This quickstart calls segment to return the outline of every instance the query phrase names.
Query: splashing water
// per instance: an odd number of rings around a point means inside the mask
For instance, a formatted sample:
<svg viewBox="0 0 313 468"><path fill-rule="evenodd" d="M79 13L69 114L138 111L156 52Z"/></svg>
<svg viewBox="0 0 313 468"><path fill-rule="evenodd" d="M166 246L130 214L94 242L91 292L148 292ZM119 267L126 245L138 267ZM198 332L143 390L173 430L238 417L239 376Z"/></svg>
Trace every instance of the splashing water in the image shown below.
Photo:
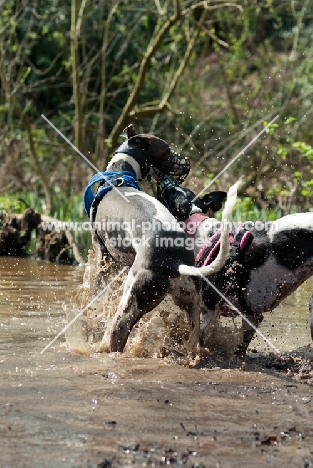
<svg viewBox="0 0 313 468"><path fill-rule="evenodd" d="M96 281L98 274L94 252L90 249L82 283L77 289L76 302L67 313L68 322L73 319L85 306L85 311L66 332L67 344L71 350L82 354L109 353L109 338L111 325L123 292L124 283L127 276L127 270L112 283L98 300L89 307L86 307L97 292ZM128 339L124 352L125 357L162 357L169 361L185 365L193 364L195 361L190 358L187 343L189 335L189 326L185 311L180 310L173 302L171 296L167 295L160 305L141 319L134 327ZM284 352L291 350L291 341L295 348L301 343L302 347L308 344L308 324L304 317L300 320L296 310L294 319L291 310L285 311L286 305L296 297L303 296L303 291L311 287L306 283L275 310L275 316L276 330L273 330L273 314L266 313L261 329ZM213 357L220 357L227 360L232 357L237 346L242 340L241 318L232 319L222 317L218 319L213 317L209 329L209 334L205 336L204 347L201 351L202 355L209 355ZM107 286L120 272L119 267L109 259L104 259L101 271L104 281ZM265 344L261 338L257 337L251 343L252 348L264 348ZM295 334L295 326L301 334ZM274 331L282 336L273 336ZM206 325L203 320L202 329ZM280 319L281 325L277 323Z"/></svg>
<svg viewBox="0 0 313 468"><path fill-rule="evenodd" d="M124 351L126 356L145 357L162 357L170 355L180 361L184 361L188 355L186 343L189 336L189 326L185 312L180 310L173 302L171 296L167 295L159 306L142 318L134 327L129 337ZM125 273L118 277L107 289L100 298L87 309L66 332L67 343L71 350L84 354L104 352L109 352L109 334L114 315L118 307L119 302L123 294L124 283L127 276L127 270ZM96 279L98 275L95 254L90 249L82 284L78 288L76 298L76 307L66 313L68 322L74 318L91 300L94 296L96 288ZM106 285L119 274L118 266L109 259L104 259L101 270Z"/></svg>

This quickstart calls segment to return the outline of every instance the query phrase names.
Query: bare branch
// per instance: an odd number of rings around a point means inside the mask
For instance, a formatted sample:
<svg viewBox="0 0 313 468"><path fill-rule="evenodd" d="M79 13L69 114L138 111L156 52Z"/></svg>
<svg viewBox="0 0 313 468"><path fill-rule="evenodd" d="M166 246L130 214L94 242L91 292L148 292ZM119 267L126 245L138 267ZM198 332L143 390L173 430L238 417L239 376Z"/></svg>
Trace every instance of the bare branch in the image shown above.
<svg viewBox="0 0 313 468"><path fill-rule="evenodd" d="M297 24L293 45L291 52L289 56L289 60L291 61L295 60L296 56L296 52L298 44L300 33L301 28L304 16L307 8L310 2L310 0L305 0L305 1L302 8L298 18Z"/></svg>
<svg viewBox="0 0 313 468"><path fill-rule="evenodd" d="M163 24L157 23L154 33L147 48L145 55L142 60L138 74L137 80L131 93L124 107L121 115L117 121L109 136L109 140L112 140L114 147L118 137L125 125L131 111L136 103L141 88L144 82L145 76L149 66L151 59L167 33L173 25L179 21L181 17L180 12L180 4L179 0L174 0L174 5L175 13L167 20Z"/></svg>
<svg viewBox="0 0 313 468"><path fill-rule="evenodd" d="M33 160L37 175L38 175L42 184L45 195L46 205L46 211L50 216L53 212L53 200L51 187L47 178L45 171L41 165L38 157L32 132L31 124L29 118L24 111L21 116L23 122L27 133L30 151Z"/></svg>
<svg viewBox="0 0 313 468"><path fill-rule="evenodd" d="M72 0L71 9L71 21L70 44L71 52L72 70L73 90L75 109L74 129L75 139L75 145L81 152L82 148L82 131L83 119L81 102L79 66L78 42L77 27L79 0Z"/></svg>
<svg viewBox="0 0 313 468"><path fill-rule="evenodd" d="M201 26L205 19L206 13L205 10L202 14L199 22L195 28L193 33L190 39L186 50L183 58L180 62L180 64L174 75L172 80L168 88L163 97L158 105L153 107L145 106L141 108L134 108L134 110L130 112L129 116L141 116L148 115L154 112L160 112L166 107L173 112L173 111L169 103L169 101L174 91L186 65L194 46L200 32L199 25Z"/></svg>
<svg viewBox="0 0 313 468"><path fill-rule="evenodd" d="M232 7L236 8L241 12L243 12L243 9L241 5L236 3L231 2L227 2L221 3L217 5L212 5L207 1L203 1L198 3L194 4L181 12L182 16L189 15L191 11L195 10L201 7L206 10L210 10L211 11L217 9L218 9L225 7Z"/></svg>
<svg viewBox="0 0 313 468"><path fill-rule="evenodd" d="M205 32L211 39L215 41L222 46L226 48L229 48L229 44L224 41L216 36L213 32L208 29L203 25L200 25L201 28L203 32Z"/></svg>

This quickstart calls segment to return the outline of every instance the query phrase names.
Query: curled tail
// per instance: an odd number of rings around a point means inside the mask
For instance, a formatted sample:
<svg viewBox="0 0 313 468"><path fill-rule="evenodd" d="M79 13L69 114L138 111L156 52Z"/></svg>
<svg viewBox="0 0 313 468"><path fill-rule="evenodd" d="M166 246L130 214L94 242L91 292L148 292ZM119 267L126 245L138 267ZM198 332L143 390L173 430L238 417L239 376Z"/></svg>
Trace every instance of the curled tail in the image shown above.
<svg viewBox="0 0 313 468"><path fill-rule="evenodd" d="M241 179L229 188L227 195L227 198L222 215L221 230L220 245L220 249L218 254L216 258L210 265L197 268L186 265L183 264L179 266L179 273L183 275L200 276L206 276L211 275L221 270L224 265L229 257L230 246L229 243L229 219L230 217L237 198L237 190L241 183Z"/></svg>

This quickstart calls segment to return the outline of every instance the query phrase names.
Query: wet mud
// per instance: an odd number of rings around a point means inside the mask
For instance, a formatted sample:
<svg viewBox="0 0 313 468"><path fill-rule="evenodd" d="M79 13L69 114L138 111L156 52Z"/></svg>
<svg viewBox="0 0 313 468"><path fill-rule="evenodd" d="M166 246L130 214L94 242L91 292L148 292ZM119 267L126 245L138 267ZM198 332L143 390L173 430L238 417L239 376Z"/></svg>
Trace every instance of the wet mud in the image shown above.
<svg viewBox="0 0 313 468"><path fill-rule="evenodd" d="M233 360L230 353L209 352L194 362L177 360L178 349L171 350L163 359L157 355L157 346L164 345L164 336L156 337L155 356L146 357L134 350L138 344L136 332L126 354L121 355L93 352L89 347L92 340L101 341L103 337L95 335L92 339L82 332L80 337L89 350L80 354L71 350L63 335L42 354L43 349L67 323L66 314L73 311L77 289L82 284L83 270L78 267L59 266L22 259L2 258L0 266L0 323L1 329L0 354L0 453L1 467L125 467L129 466L244 467L313 467L312 385L313 381L312 361L313 351L310 342L308 320L308 303L312 290L312 280L308 282L271 314L267 314L261 329L283 353L275 356L259 337L254 341L244 362ZM235 324L226 322L220 326L229 329L229 341L236 333ZM148 349L147 341L141 340L141 349Z"/></svg>

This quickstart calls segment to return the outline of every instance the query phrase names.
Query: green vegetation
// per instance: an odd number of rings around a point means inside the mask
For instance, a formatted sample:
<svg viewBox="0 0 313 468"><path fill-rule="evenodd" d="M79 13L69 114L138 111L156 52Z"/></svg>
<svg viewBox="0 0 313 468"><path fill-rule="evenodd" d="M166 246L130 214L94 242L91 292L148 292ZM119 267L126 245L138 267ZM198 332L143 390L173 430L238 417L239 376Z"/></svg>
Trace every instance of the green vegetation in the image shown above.
<svg viewBox="0 0 313 468"><path fill-rule="evenodd" d="M34 192L24 192L21 194L10 194L10 196L0 196L0 212L15 213L23 213L26 208L30 207L41 213L45 213L46 208L45 199L44 197L39 195ZM82 197L79 195L73 195L69 198L65 198L64 194L56 193L54 196L54 211L51 216L59 220L68 221L72 220L81 221L85 221L85 214L82 202Z"/></svg>
<svg viewBox="0 0 313 468"><path fill-rule="evenodd" d="M113 149L122 141L120 136L124 127L132 122L138 131L154 133L171 143L175 149L192 159L192 172L185 183L192 189L201 189L277 115L278 119L209 189L227 189L240 175L244 176L236 217L253 219L270 218L298 210L309 210L312 205L313 168L313 145L311 133L313 85L313 50L311 45L313 28L313 0L273 0L203 1L183 0L132 2L125 0L55 0L45 1L8 0L1 5L0 16L0 210L22 211L26 205L61 219L84 219L81 195L93 170L40 115L45 116L84 154L102 171L105 167Z"/></svg>

